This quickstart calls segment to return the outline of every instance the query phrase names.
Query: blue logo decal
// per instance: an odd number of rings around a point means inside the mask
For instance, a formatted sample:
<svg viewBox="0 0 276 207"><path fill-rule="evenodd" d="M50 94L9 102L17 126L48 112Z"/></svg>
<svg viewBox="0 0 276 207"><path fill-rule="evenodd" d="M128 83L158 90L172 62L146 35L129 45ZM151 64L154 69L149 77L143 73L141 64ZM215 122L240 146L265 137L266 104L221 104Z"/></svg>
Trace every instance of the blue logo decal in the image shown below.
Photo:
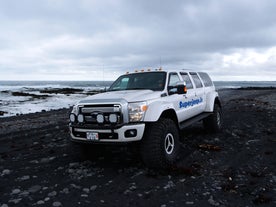
<svg viewBox="0 0 276 207"><path fill-rule="evenodd" d="M184 108L191 107L195 105L200 104L202 101L203 103L203 98L201 97L197 99L193 99L190 101L184 102L180 101L179 104L179 108Z"/></svg>

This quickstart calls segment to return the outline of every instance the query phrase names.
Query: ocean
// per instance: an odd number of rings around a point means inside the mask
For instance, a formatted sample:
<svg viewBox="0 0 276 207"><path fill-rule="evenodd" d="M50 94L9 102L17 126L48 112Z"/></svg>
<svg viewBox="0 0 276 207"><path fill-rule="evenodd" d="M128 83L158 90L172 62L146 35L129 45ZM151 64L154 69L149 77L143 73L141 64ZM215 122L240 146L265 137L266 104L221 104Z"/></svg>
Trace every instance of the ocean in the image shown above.
<svg viewBox="0 0 276 207"><path fill-rule="evenodd" d="M276 87L276 81L214 81L214 84L217 90L222 89L229 88L239 88L256 87Z"/></svg>
<svg viewBox="0 0 276 207"><path fill-rule="evenodd" d="M108 88L112 83L112 81L0 81L0 117L14 116L24 114L63 108L68 108L75 104L79 100L96 91L100 91ZM229 88L254 87L276 87L276 81L215 81L214 83L217 90ZM62 89L79 89L71 93L66 93L66 90ZM60 89L55 93L51 92L47 93L47 91L52 89Z"/></svg>
<svg viewBox="0 0 276 207"><path fill-rule="evenodd" d="M24 88L39 88L37 89L44 88L81 88L85 89L94 90L102 89L111 85L113 81L0 81L0 91L3 90L17 89Z"/></svg>

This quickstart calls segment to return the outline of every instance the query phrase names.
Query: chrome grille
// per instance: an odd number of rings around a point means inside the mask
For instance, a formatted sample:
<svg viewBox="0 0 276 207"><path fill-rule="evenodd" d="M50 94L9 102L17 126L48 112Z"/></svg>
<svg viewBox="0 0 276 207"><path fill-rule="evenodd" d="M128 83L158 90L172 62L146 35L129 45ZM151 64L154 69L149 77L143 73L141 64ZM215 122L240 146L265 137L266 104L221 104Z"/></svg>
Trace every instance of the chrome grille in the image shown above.
<svg viewBox="0 0 276 207"><path fill-rule="evenodd" d="M117 116L117 120L118 120L116 124L118 124L122 123L123 119L122 113L121 106L117 104L109 104L107 105L86 105L79 108L79 112L84 115L84 119L86 124L98 124L97 121L97 116L98 114L102 114L104 117L104 123L102 124L111 124L108 118L110 114L116 114Z"/></svg>
<svg viewBox="0 0 276 207"><path fill-rule="evenodd" d="M81 113L85 114L88 113L96 113L94 112L108 113L113 112L113 108L115 107L84 107L82 108L81 109Z"/></svg>

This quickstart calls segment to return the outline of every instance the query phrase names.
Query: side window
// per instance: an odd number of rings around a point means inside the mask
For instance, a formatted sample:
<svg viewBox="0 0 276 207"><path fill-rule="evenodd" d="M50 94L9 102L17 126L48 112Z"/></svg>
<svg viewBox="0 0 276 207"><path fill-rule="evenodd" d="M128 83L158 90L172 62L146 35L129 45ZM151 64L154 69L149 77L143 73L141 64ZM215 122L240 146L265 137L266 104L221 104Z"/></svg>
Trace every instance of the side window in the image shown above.
<svg viewBox="0 0 276 207"><path fill-rule="evenodd" d="M185 80L186 84L187 89L193 89L193 86L188 74L186 73L181 73L181 75L184 82Z"/></svg>
<svg viewBox="0 0 276 207"><path fill-rule="evenodd" d="M202 80L205 87L208 87L213 86L213 82L212 81L207 73L200 72L198 73Z"/></svg>
<svg viewBox="0 0 276 207"><path fill-rule="evenodd" d="M196 73L190 73L190 75L191 75L197 89L198 88L202 88L203 86L201 81Z"/></svg>
<svg viewBox="0 0 276 207"><path fill-rule="evenodd" d="M179 75L178 77L177 73L170 73L169 79L168 90L169 94L175 94L177 91L177 89L172 87L176 86L177 82L181 81L180 80Z"/></svg>
<svg viewBox="0 0 276 207"><path fill-rule="evenodd" d="M180 80L178 75L176 74L178 73L170 73L169 82L168 86L175 86L177 82L181 81Z"/></svg>

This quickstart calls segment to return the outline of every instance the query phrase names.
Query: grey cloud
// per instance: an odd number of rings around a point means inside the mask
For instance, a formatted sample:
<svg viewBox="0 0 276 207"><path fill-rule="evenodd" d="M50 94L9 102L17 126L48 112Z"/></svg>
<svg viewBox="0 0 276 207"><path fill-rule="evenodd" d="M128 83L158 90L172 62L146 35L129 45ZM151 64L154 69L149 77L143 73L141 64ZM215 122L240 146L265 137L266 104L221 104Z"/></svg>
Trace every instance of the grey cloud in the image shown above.
<svg viewBox="0 0 276 207"><path fill-rule="evenodd" d="M215 68L220 68L223 73L236 73L225 67L223 57L243 50L252 49L256 51L267 51L271 48L276 47L276 12L276 2L272 0L257 1L243 0L228 0L222 1L218 0L202 1L197 0L181 1L174 0L170 1L137 1L117 0L95 1L83 0L79 1L67 0L57 0L39 1L32 0L16 1L12 0L0 2L0 27L2 32L0 36L0 65L4 68L14 68L23 69L30 68L29 73L39 73L41 68L47 71L47 67L62 71L69 68L81 68L86 71L93 70L102 65L108 70L124 70L129 68L166 66L172 68L190 67L203 69L205 68L220 74ZM273 53L268 61L257 66L263 71L271 71L276 61ZM245 74L252 70L251 66L231 64L227 67L240 67Z"/></svg>

